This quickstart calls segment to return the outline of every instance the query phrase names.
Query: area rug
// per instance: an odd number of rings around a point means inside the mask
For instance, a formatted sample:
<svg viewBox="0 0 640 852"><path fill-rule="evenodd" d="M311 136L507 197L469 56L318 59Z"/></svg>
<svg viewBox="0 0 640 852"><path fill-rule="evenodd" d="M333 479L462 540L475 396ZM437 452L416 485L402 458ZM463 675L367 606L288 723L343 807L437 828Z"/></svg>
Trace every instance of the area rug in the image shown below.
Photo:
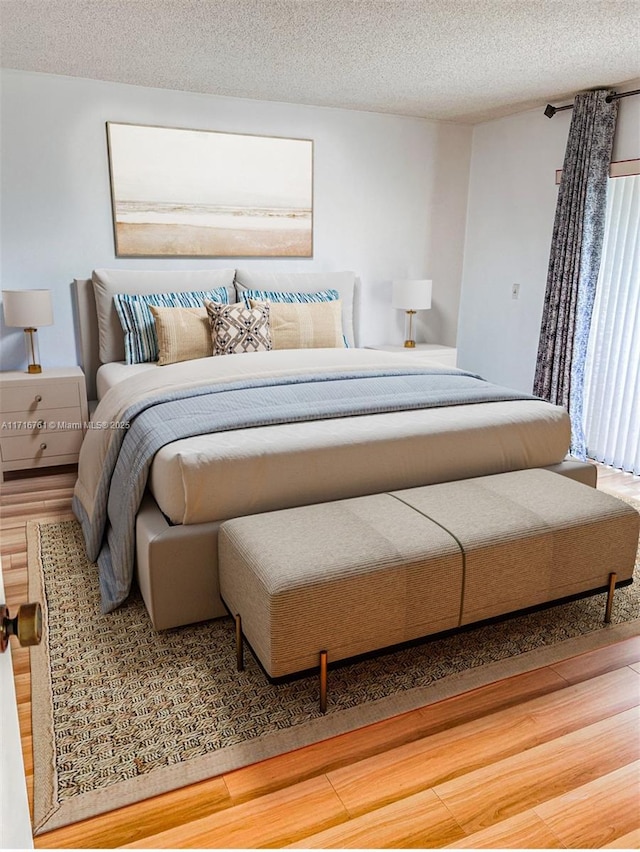
<svg viewBox="0 0 640 852"><path fill-rule="evenodd" d="M316 677L307 677L272 686L249 652L245 652L245 672L236 672L233 621L229 618L158 633L153 630L140 596L135 592L123 607L108 615L101 615L96 567L86 560L79 524L73 519L51 522L28 522L29 599L43 601L45 627L42 644L31 653L34 769L34 830L36 834L249 764L540 666L640 633L640 581L616 592L612 624L603 625L604 595L593 596L338 667L329 673L329 705L326 715L319 714Z"/></svg>

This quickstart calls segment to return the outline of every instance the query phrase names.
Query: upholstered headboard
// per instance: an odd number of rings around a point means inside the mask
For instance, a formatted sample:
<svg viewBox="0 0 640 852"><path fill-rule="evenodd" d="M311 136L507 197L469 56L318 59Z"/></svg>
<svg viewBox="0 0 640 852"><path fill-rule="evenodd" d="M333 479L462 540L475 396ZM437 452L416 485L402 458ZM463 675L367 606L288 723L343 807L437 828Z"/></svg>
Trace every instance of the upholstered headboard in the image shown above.
<svg viewBox="0 0 640 852"><path fill-rule="evenodd" d="M240 299L240 292L245 289L294 292L310 292L315 290L336 289L343 303L343 325L345 336L351 346L357 345L357 336L359 305L359 282L353 272L311 273L278 273L229 269L207 270L147 270L100 269L93 271L91 279L74 279L73 283L80 336L80 359L86 378L89 400L97 399L96 374L100 364L124 360L124 339L122 330L113 302L115 293L144 294L211 289L223 286L229 288L229 301Z"/></svg>
<svg viewBox="0 0 640 852"><path fill-rule="evenodd" d="M99 337L95 298L92 281L88 279L74 279L72 285L77 313L78 328L80 336L80 365L84 371L87 387L87 393L89 401L97 399L96 382L96 374L100 365L99 354Z"/></svg>

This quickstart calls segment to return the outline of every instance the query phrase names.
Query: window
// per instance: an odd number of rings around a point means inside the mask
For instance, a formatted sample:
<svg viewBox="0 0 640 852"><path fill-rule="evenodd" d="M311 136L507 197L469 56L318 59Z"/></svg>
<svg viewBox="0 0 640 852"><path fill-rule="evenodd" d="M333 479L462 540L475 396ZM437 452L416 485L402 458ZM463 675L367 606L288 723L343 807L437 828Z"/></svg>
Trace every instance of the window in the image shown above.
<svg viewBox="0 0 640 852"><path fill-rule="evenodd" d="M640 475L640 176L609 179L604 244L590 333L585 373L585 394L584 423L588 457L613 467Z"/></svg>

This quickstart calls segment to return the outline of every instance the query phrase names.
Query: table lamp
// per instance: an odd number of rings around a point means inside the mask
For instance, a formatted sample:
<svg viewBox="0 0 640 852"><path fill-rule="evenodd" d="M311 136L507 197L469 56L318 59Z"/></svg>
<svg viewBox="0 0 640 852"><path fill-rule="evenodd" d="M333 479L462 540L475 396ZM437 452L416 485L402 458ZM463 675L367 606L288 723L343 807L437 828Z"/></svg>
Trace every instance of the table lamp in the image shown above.
<svg viewBox="0 0 640 852"><path fill-rule="evenodd" d="M37 327L53 325L53 318L51 296L51 290L37 289L39 290L3 290L4 320L7 327L20 327L24 329L28 364L28 373L36 374L42 372L42 368L39 362L39 351L37 335Z"/></svg>
<svg viewBox="0 0 640 852"><path fill-rule="evenodd" d="M432 280L393 280L392 285L392 307L404 310L408 316L408 335L403 345L407 348L414 348L416 344L413 338L412 323L413 316L417 310L431 309Z"/></svg>

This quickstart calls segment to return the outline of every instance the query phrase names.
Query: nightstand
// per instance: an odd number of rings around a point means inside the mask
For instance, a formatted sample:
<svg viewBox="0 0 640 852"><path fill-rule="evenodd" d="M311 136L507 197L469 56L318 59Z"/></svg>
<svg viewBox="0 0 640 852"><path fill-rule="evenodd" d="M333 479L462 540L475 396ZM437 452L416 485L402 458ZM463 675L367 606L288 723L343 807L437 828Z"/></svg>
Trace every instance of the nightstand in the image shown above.
<svg viewBox="0 0 640 852"><path fill-rule="evenodd" d="M33 375L18 371L0 372L0 452L2 475L8 471L77 463L80 449L88 419L88 411L85 378L80 367L46 369L41 374Z"/></svg>
<svg viewBox="0 0 640 852"><path fill-rule="evenodd" d="M400 352L409 354L413 356L429 358L431 360L435 360L443 366L450 367L456 367L457 353L457 349L439 344L416 344L416 346L411 348L400 345L381 345L366 347L371 349L388 352Z"/></svg>

